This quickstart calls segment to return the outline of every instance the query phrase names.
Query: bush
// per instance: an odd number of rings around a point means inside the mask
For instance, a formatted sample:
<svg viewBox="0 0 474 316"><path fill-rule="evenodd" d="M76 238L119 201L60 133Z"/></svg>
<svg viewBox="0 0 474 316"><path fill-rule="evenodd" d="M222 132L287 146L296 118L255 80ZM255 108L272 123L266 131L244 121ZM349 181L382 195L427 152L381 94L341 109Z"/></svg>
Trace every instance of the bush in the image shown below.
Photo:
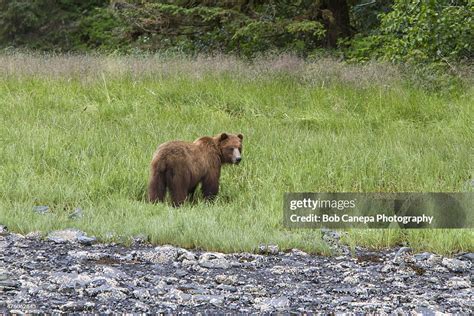
<svg viewBox="0 0 474 316"><path fill-rule="evenodd" d="M419 1L396 0L391 12L381 15L380 33L365 37L356 37L352 42L352 46L348 54L351 59L364 60L375 57L395 62L440 62L459 61L473 58L474 28L473 14L474 10L474 5L473 1L437 0Z"/></svg>

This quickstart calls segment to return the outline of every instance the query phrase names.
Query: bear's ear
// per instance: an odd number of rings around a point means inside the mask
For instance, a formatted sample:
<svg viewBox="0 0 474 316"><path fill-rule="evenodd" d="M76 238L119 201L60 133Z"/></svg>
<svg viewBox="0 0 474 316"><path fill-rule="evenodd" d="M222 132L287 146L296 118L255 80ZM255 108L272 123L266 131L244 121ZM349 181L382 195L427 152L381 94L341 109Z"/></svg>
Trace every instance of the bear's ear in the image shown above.
<svg viewBox="0 0 474 316"><path fill-rule="evenodd" d="M237 136L239 138L241 139L239 140L243 140L243 134L240 134L240 132Z"/></svg>
<svg viewBox="0 0 474 316"><path fill-rule="evenodd" d="M222 141L228 138L228 134L224 133L221 133L219 137L219 141Z"/></svg>

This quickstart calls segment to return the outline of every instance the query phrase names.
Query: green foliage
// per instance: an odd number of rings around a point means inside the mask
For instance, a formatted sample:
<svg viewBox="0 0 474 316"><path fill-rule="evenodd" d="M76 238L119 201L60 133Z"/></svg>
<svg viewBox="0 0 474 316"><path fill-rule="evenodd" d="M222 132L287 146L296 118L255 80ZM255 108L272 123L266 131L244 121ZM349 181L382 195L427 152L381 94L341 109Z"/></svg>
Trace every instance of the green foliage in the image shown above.
<svg viewBox="0 0 474 316"><path fill-rule="evenodd" d="M81 49L85 45L81 41L80 34L85 31L79 28L83 25L82 20L92 18L97 14L94 8L107 5L108 1L104 0L91 0L87 1L71 0L44 0L28 1L20 0L18 1L8 0L6 1L0 1L0 46L4 46L25 47L33 49L64 51ZM102 16L95 16L101 19ZM96 23L100 23L99 19Z"/></svg>
<svg viewBox="0 0 474 316"><path fill-rule="evenodd" d="M380 23L380 17L382 13L386 13L390 11L394 1L392 0L362 0L356 2L351 9L351 25L355 30L358 35L362 35L364 36L368 35L373 34L379 31Z"/></svg>
<svg viewBox="0 0 474 316"><path fill-rule="evenodd" d="M379 34L366 37L356 37L349 55L352 59L361 60L372 58L380 58L395 62L410 62L421 63L437 61L458 61L473 57L474 29L474 3L470 1L439 0L417 1L397 0L393 6L393 10L381 16L381 24Z"/></svg>
<svg viewBox="0 0 474 316"><path fill-rule="evenodd" d="M25 33L36 28L42 24L45 20L43 4L41 1L14 1L8 2L3 0L0 4L0 36L10 39L14 39L16 33Z"/></svg>
<svg viewBox="0 0 474 316"><path fill-rule="evenodd" d="M392 11L382 19L382 40L386 58L392 61L404 61L409 60L422 61L443 60L441 59L458 60L472 56L474 39L474 4L467 1L438 0L422 1L412 1L400 0L395 3Z"/></svg>
<svg viewBox="0 0 474 316"><path fill-rule="evenodd" d="M8 1L0 3L0 46L25 46L29 48L82 51L87 50L115 51L128 52L132 50L145 51L176 50L188 53L216 52L234 53L250 56L266 51L292 51L305 55L324 45L327 26L324 22L322 3L308 0L268 2L260 1L249 2L243 1L165 1L161 0L143 1L107 1L40 0L36 1Z"/></svg>
<svg viewBox="0 0 474 316"><path fill-rule="evenodd" d="M299 1L299 5L282 2L263 4L256 4L250 7L243 7L242 5L223 2L210 5L183 2L174 4L148 1L134 5L130 5L117 11L124 23L130 26L129 38L138 38L137 44L141 49L151 50L177 48L186 52L199 52L214 51L238 53L247 56L270 50L289 50L303 53L321 46L321 40L325 34L325 29L318 16L311 13L317 9L314 2L308 1Z"/></svg>
<svg viewBox="0 0 474 316"><path fill-rule="evenodd" d="M431 63L442 71L452 68L449 63L473 59L474 27L474 2L470 0L362 0L332 1L327 0L267 1L241 1L139 0L119 1L97 0L82 1L76 0L58 0L16 1L0 1L0 47L24 47L32 49L63 51L94 51L127 53L134 52L177 51L189 54L220 52L252 57L268 52L291 52L301 56L312 56L320 54L322 48L333 47L338 40L348 60L361 62L373 59L380 59L392 62L406 62L425 65ZM348 25L347 4L350 8L351 32ZM347 37L352 32L353 38Z"/></svg>
<svg viewBox="0 0 474 316"><path fill-rule="evenodd" d="M90 13L90 14L81 19L76 35L77 41L76 47L84 47L84 49L96 49L109 50L117 49L124 50L127 46L127 42L121 34L126 31L126 29L109 8L94 8Z"/></svg>

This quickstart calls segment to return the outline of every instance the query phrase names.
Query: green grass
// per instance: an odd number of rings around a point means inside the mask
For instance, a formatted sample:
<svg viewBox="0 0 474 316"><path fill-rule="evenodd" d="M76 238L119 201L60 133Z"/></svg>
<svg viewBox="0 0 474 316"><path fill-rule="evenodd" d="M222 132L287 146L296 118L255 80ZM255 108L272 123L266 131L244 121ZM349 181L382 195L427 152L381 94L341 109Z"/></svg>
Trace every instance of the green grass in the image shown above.
<svg viewBox="0 0 474 316"><path fill-rule="evenodd" d="M222 58L199 60L162 60L153 56L143 59L72 56L52 58L20 55L0 57L0 186L0 222L16 232L45 231L74 226L105 241L126 240L135 235L146 234L155 243L222 251L253 251L261 244L274 243L285 249L296 247L310 252L329 253L317 230L287 230L282 225L283 192L351 192L464 191L468 180L473 178L474 118L474 88L468 88L455 94L445 94L423 91L409 85L395 71L380 65L346 66L327 60L311 63L290 59L262 60L260 64L248 65L236 60ZM176 209L167 204L152 205L145 202L149 162L156 147L162 142L178 139L191 141L203 135L213 135L224 131L245 134L243 161L239 166L225 166L222 171L220 195L214 204L201 201ZM474 250L473 230L351 230L346 240L349 244L378 248L407 243L416 250L432 251L445 254ZM85 217L73 221L67 217L75 207L83 208ZM35 205L48 205L51 211L43 215L31 211Z"/></svg>

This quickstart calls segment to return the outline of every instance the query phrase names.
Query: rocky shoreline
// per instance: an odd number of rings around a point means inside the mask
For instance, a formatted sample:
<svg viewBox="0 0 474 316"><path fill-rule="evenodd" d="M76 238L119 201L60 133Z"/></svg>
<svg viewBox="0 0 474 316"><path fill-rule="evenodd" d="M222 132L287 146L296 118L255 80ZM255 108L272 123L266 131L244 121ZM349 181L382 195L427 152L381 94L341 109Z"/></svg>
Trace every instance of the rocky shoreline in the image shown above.
<svg viewBox="0 0 474 316"><path fill-rule="evenodd" d="M474 294L472 290L474 253L466 253L450 258L428 253L413 254L409 248L392 249L381 252L372 252L362 249L332 257L309 255L296 249L289 252L280 252L276 246L264 248L265 255L245 253L226 254L188 250L171 246L156 247L138 242L129 247L112 244L96 244L95 239L73 230L56 232L43 239L37 234L22 235L10 233L0 226L0 314L45 313L112 313L116 312L153 313L258 313L266 312L327 313L357 312L368 313L413 313L431 314L435 312L470 314L474 309Z"/></svg>

